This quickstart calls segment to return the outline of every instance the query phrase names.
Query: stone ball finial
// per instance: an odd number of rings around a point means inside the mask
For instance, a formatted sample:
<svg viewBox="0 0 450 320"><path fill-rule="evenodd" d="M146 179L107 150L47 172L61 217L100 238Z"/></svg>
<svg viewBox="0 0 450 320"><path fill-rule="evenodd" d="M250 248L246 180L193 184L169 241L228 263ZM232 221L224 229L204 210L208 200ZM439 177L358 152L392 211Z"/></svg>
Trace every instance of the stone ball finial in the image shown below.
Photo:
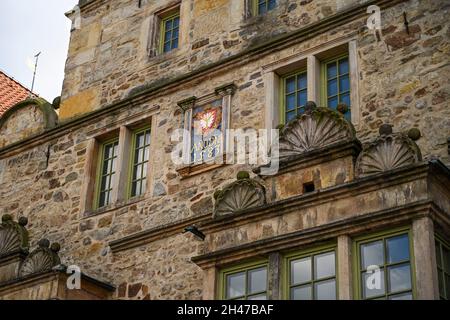
<svg viewBox="0 0 450 320"><path fill-rule="evenodd" d="M345 114L349 111L349 106L347 104L343 103L339 103L337 106L336 110L340 113L344 115Z"/></svg>
<svg viewBox="0 0 450 320"><path fill-rule="evenodd" d="M58 253L60 251L61 247L59 243L57 242L53 243L52 243L50 247L50 248L53 252Z"/></svg>
<svg viewBox="0 0 450 320"><path fill-rule="evenodd" d="M421 136L421 133L419 129L417 128L411 128L408 132L407 134L409 138L413 140L413 141L417 141Z"/></svg>
<svg viewBox="0 0 450 320"><path fill-rule="evenodd" d="M49 240L44 238L44 239L39 240L38 245L39 247L44 248L49 248L50 244L50 241Z"/></svg>
<svg viewBox="0 0 450 320"><path fill-rule="evenodd" d="M2 222L5 222L13 220L12 216L9 214L4 214L2 217Z"/></svg>
<svg viewBox="0 0 450 320"><path fill-rule="evenodd" d="M382 124L379 129L379 134L382 135L387 135L392 134L393 130L391 125L387 124Z"/></svg>
<svg viewBox="0 0 450 320"><path fill-rule="evenodd" d="M237 180L249 179L250 177L250 176L249 172L245 171L241 171L239 172L238 172L237 176Z"/></svg>
<svg viewBox="0 0 450 320"><path fill-rule="evenodd" d="M317 106L315 102L311 101L307 101L304 108L306 113L310 113L317 108Z"/></svg>
<svg viewBox="0 0 450 320"><path fill-rule="evenodd" d="M23 216L19 218L18 221L19 225L23 226L24 228L28 223L28 218Z"/></svg>

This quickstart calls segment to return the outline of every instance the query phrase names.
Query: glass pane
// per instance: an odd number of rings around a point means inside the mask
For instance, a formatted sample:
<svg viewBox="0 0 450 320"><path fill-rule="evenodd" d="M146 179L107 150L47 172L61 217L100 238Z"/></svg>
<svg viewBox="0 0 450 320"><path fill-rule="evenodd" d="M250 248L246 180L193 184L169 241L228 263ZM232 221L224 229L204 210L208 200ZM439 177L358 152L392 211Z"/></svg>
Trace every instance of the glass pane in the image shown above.
<svg viewBox="0 0 450 320"><path fill-rule="evenodd" d="M450 277L447 273L445 276L446 288L446 298L449 299L450 299Z"/></svg>
<svg viewBox="0 0 450 320"><path fill-rule="evenodd" d="M106 160L103 162L102 175L106 175L109 171L110 167L110 161L108 160Z"/></svg>
<svg viewBox="0 0 450 320"><path fill-rule="evenodd" d="M268 9L271 10L275 8L276 6L276 0L269 0L268 5Z"/></svg>
<svg viewBox="0 0 450 320"><path fill-rule="evenodd" d="M170 42L168 42L164 44L164 50L163 48L164 52L167 52L171 50Z"/></svg>
<svg viewBox="0 0 450 320"><path fill-rule="evenodd" d="M387 239L387 255L388 263L393 263L410 260L409 245L409 238L407 234L402 235Z"/></svg>
<svg viewBox="0 0 450 320"><path fill-rule="evenodd" d="M314 283L315 289L315 299L318 300L335 300L336 298L336 289L335 280L334 279L330 280Z"/></svg>
<svg viewBox="0 0 450 320"><path fill-rule="evenodd" d="M263 268L248 271L248 293L251 294L266 291L267 273L267 271L265 267Z"/></svg>
<svg viewBox="0 0 450 320"><path fill-rule="evenodd" d="M293 285L311 281L312 279L312 270L311 261L311 257L291 261L290 269L291 271L291 285Z"/></svg>
<svg viewBox="0 0 450 320"><path fill-rule="evenodd" d="M388 267L388 273L390 288L390 292L396 292L411 289L411 276L410 264L392 267Z"/></svg>
<svg viewBox="0 0 450 320"><path fill-rule="evenodd" d="M141 180L137 180L135 183L135 191L136 189L134 196L137 196L141 194L141 188L142 182Z"/></svg>
<svg viewBox="0 0 450 320"><path fill-rule="evenodd" d="M133 182L131 188L131 196L133 197L137 195L136 182Z"/></svg>
<svg viewBox="0 0 450 320"><path fill-rule="evenodd" d="M298 79L297 88L299 90L308 88L307 87L307 74L305 73L298 75Z"/></svg>
<svg viewBox="0 0 450 320"><path fill-rule="evenodd" d="M146 191L146 181L145 179L141 181L141 193L139 194L144 194Z"/></svg>
<svg viewBox="0 0 450 320"><path fill-rule="evenodd" d="M450 251L443 246L442 246L444 262L444 270L448 273L450 273Z"/></svg>
<svg viewBox="0 0 450 320"><path fill-rule="evenodd" d="M361 268L364 269L372 265L380 266L384 265L384 256L383 243L380 239L380 241L377 241L361 245Z"/></svg>
<svg viewBox="0 0 450 320"><path fill-rule="evenodd" d="M305 106L307 101L307 92L305 91L300 91L297 95L297 99L298 99L297 103L297 107Z"/></svg>
<svg viewBox="0 0 450 320"><path fill-rule="evenodd" d="M267 298L266 294L263 294L259 295L247 297L249 298L246 300L267 300Z"/></svg>
<svg viewBox="0 0 450 320"><path fill-rule="evenodd" d="M112 192L108 191L107 194L107 200L105 204L106 205L110 204L112 201Z"/></svg>
<svg viewBox="0 0 450 320"><path fill-rule="evenodd" d="M147 168L148 164L147 162L143 164L142 178L146 178L147 174Z"/></svg>
<svg viewBox="0 0 450 320"><path fill-rule="evenodd" d="M227 298L231 298L243 296L245 295L245 272L235 273L237 274L228 275L227 278Z"/></svg>
<svg viewBox="0 0 450 320"><path fill-rule="evenodd" d="M336 62L332 62L332 63L327 64L327 77L328 79L335 78L337 75L337 71Z"/></svg>
<svg viewBox="0 0 450 320"><path fill-rule="evenodd" d="M136 165L136 179L141 179L142 177L142 165L138 165L137 167Z"/></svg>
<svg viewBox="0 0 450 320"><path fill-rule="evenodd" d="M401 294L395 295L389 297L389 300L412 300L412 293L405 293Z"/></svg>
<svg viewBox="0 0 450 320"><path fill-rule="evenodd" d="M146 136L145 143L146 145L150 145L150 139L151 135L150 130L147 130L146 132Z"/></svg>
<svg viewBox="0 0 450 320"><path fill-rule="evenodd" d="M350 90L350 85L349 76L347 75L343 76L342 75L339 79L339 91L341 92L345 92Z"/></svg>
<svg viewBox="0 0 450 320"><path fill-rule="evenodd" d="M172 45L171 48L174 49L178 48L178 39L176 39L172 41Z"/></svg>
<svg viewBox="0 0 450 320"><path fill-rule="evenodd" d="M336 95L335 97L331 98L328 99L328 107L334 109L336 109L338 103L338 99Z"/></svg>
<svg viewBox="0 0 450 320"><path fill-rule="evenodd" d="M266 13L267 9L266 11L266 5L263 1L263 3L260 3L258 7L258 10L259 14L263 14Z"/></svg>
<svg viewBox="0 0 450 320"><path fill-rule="evenodd" d="M295 109L296 106L295 93L293 94L291 94L286 97L286 110L289 111Z"/></svg>
<svg viewBox="0 0 450 320"><path fill-rule="evenodd" d="M167 30L172 29L172 20L170 19L166 21L165 24L165 29Z"/></svg>
<svg viewBox="0 0 450 320"><path fill-rule="evenodd" d="M291 77L286 79L286 94L291 93L295 91L295 76Z"/></svg>
<svg viewBox="0 0 450 320"><path fill-rule="evenodd" d="M179 26L180 17L179 19L179 17L175 17L173 23L173 27L175 28Z"/></svg>
<svg viewBox="0 0 450 320"><path fill-rule="evenodd" d="M326 253L314 256L315 278L316 280L328 277L331 277L335 275L335 253L333 252L328 252L330 253Z"/></svg>
<svg viewBox="0 0 450 320"><path fill-rule="evenodd" d="M113 149L112 145L107 145L103 148L105 148L104 155L104 159L107 159L112 157L113 155Z"/></svg>
<svg viewBox="0 0 450 320"><path fill-rule="evenodd" d="M371 273L364 272L362 276L362 284L363 298L369 298L385 294L384 269L382 269L378 272L375 271Z"/></svg>
<svg viewBox="0 0 450 320"><path fill-rule="evenodd" d="M337 79L332 79L334 80L329 80L327 84L327 96L329 97L337 95L338 93Z"/></svg>
<svg viewBox="0 0 450 320"><path fill-rule="evenodd" d="M291 289L291 299L294 300L312 300L312 289L311 285L305 285L307 286L303 286L294 288Z"/></svg>
<svg viewBox="0 0 450 320"><path fill-rule="evenodd" d="M350 106L350 95L351 94L347 93L340 96L340 102L344 103L348 106Z"/></svg>
<svg viewBox="0 0 450 320"><path fill-rule="evenodd" d="M100 187L101 189L99 190L103 191L109 188L109 175L102 177L101 185Z"/></svg>
<svg viewBox="0 0 450 320"><path fill-rule="evenodd" d="M297 114L295 110L294 111L288 112L286 116L286 122L288 122L292 120L296 117Z"/></svg>
<svg viewBox="0 0 450 320"><path fill-rule="evenodd" d="M103 192L101 193L100 194L99 203L99 207L103 207L105 204L105 193Z"/></svg>
<svg viewBox="0 0 450 320"><path fill-rule="evenodd" d="M442 267L442 263L440 247L440 243L436 241L435 243L436 257L436 261L438 266L441 267Z"/></svg>
<svg viewBox="0 0 450 320"><path fill-rule="evenodd" d="M116 171L117 157L116 157L114 158L113 158L111 167L110 172L114 172Z"/></svg>
<svg viewBox="0 0 450 320"><path fill-rule="evenodd" d="M116 142L114 143L113 156L117 156L118 154L118 142Z"/></svg>
<svg viewBox="0 0 450 320"><path fill-rule="evenodd" d="M172 35L172 39L178 38L179 36L179 30L177 27L175 30L174 28Z"/></svg>
<svg viewBox="0 0 450 320"><path fill-rule="evenodd" d="M145 133L141 133L136 136L136 148L139 148L144 146Z"/></svg>
<svg viewBox="0 0 450 320"><path fill-rule="evenodd" d="M171 40L172 36L172 31L170 30L165 32L164 41L166 42Z"/></svg>
<svg viewBox="0 0 450 320"><path fill-rule="evenodd" d="M110 177L110 182L109 189L112 189L114 185L115 178L115 174L112 174Z"/></svg>
<svg viewBox="0 0 450 320"><path fill-rule="evenodd" d="M340 75L349 73L349 69L348 58L344 58L339 61L339 73Z"/></svg>
<svg viewBox="0 0 450 320"><path fill-rule="evenodd" d="M144 154L144 149L139 149L138 151L137 158L138 156L138 161L136 162L141 163L143 162Z"/></svg>
<svg viewBox="0 0 450 320"><path fill-rule="evenodd" d="M144 161L148 161L149 159L149 153L150 149L147 145L147 147L145 147L144 156Z"/></svg>

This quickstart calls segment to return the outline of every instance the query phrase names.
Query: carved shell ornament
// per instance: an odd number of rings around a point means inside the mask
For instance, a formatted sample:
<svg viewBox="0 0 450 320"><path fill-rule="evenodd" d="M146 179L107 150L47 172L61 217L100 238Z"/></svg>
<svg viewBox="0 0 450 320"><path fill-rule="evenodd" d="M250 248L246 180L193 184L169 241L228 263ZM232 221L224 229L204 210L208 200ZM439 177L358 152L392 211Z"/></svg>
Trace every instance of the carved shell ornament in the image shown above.
<svg viewBox="0 0 450 320"><path fill-rule="evenodd" d="M260 206L266 203L264 187L260 183L253 179L250 179L249 172L238 172L237 180L221 190L216 191L214 195L215 199L214 217L224 216L238 211Z"/></svg>
<svg viewBox="0 0 450 320"><path fill-rule="evenodd" d="M372 142L365 145L356 162L356 174L358 177L362 177L395 169L422 161L421 153L419 148L413 140L420 138L420 131L417 129L411 129L407 135L403 133L392 133L392 128L388 125L382 125L380 128L380 136Z"/></svg>
<svg viewBox="0 0 450 320"><path fill-rule="evenodd" d="M355 130L352 124L345 119L342 114L329 108L316 107L314 102L308 101L305 107L305 112L290 122L282 128L280 133L279 156L281 160L304 153L309 151L327 146L344 141L350 141L355 139Z"/></svg>
<svg viewBox="0 0 450 320"><path fill-rule="evenodd" d="M12 216L8 214L2 215L2 222L0 225L0 256L4 256L11 253L18 252L27 252L28 248L28 232L25 227L27 225L28 221L26 217L20 217L18 222L13 221Z"/></svg>
<svg viewBox="0 0 450 320"><path fill-rule="evenodd" d="M39 247L29 254L23 262L20 267L19 272L19 277L24 277L32 274L44 272L52 270L56 266L60 264L60 259L57 253L60 249L60 245L57 243L53 243L50 247L50 242L46 239L41 239L38 244Z"/></svg>

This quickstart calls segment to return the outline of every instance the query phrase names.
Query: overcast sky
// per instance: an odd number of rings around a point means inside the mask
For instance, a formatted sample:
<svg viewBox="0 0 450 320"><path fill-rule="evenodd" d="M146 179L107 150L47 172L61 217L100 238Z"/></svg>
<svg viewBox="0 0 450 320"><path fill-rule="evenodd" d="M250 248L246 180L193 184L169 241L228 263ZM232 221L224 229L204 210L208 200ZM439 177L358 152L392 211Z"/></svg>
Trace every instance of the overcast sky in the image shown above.
<svg viewBox="0 0 450 320"><path fill-rule="evenodd" d="M51 102L55 97L60 95L64 76L64 69L70 35L71 21L64 14L77 4L79 0L0 0L0 69L27 87L31 88L34 60L34 55L41 51L34 91L42 97Z"/></svg>

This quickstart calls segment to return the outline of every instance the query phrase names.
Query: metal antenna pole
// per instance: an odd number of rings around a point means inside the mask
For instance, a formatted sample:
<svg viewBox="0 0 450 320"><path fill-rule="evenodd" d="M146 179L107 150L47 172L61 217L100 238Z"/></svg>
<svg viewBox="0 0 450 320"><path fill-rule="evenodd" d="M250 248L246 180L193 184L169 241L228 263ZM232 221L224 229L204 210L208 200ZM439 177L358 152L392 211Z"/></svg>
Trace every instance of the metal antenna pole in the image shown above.
<svg viewBox="0 0 450 320"><path fill-rule="evenodd" d="M39 53L34 56L36 58L35 63L33 78L31 89L31 94L33 93L35 81L37 69L39 57L41 53L40 51Z"/></svg>

